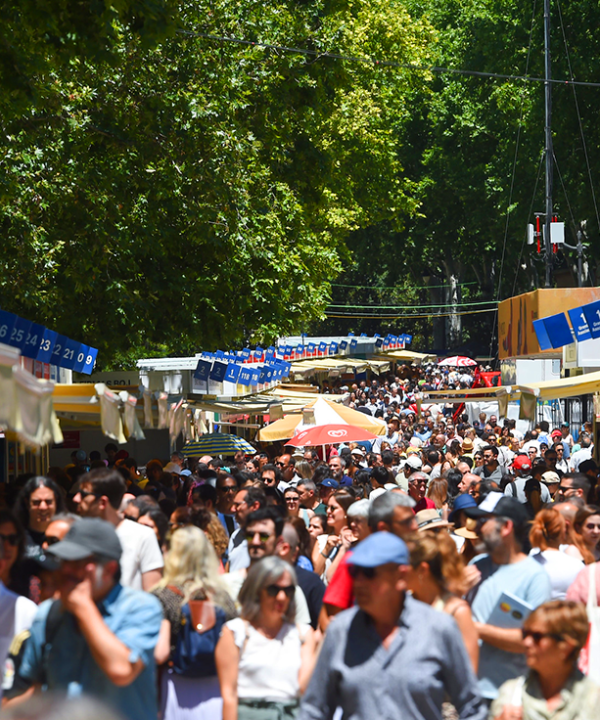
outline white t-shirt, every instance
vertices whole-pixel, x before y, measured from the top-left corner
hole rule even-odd
[[[239,592],[247,575],[247,570],[245,569],[227,573],[221,576],[226,584],[230,596],[239,607],[238,598]],[[310,625],[310,615],[307,604],[306,599],[302,590],[297,584],[295,591],[296,615],[295,618],[298,625]]]
[[[581,463],[592,458],[592,447],[587,448],[583,448],[575,452],[571,457],[569,461],[570,467],[573,472],[577,472]]]
[[[301,639],[296,625],[285,622],[277,636],[272,639],[267,638],[249,623],[239,618],[227,621],[226,625],[233,633],[236,646],[240,649],[240,655],[238,675],[238,697],[249,699],[265,699],[279,701],[289,701],[299,697],[299,673],[301,662]]]
[[[0,682],[0,700],[2,696],[2,691],[6,665],[11,643],[15,636],[30,628],[38,609],[34,602],[7,589],[0,580]]]
[[[120,582],[123,586],[135,589],[142,590],[142,574],[153,570],[162,569],[164,565],[163,557],[154,531],[147,526],[125,519],[115,528],[123,550],[120,562],[121,570],[121,578]]]
[[[241,528],[237,528],[231,536],[228,547],[229,572],[234,572],[249,567],[250,559],[248,552],[248,548],[247,541],[244,534],[246,532]]]
[[[538,563],[542,566],[549,576],[551,584],[551,599],[565,600],[568,589],[584,566],[583,562],[572,557],[559,550],[547,550],[539,552],[534,548],[531,554]]]

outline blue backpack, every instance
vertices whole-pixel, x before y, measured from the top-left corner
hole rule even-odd
[[[216,646],[221,634],[222,627],[226,620],[226,614],[222,608],[207,600],[189,600],[181,606],[181,624],[176,639],[175,646],[170,665],[177,674],[188,677],[208,677],[217,675],[214,655]],[[176,587],[168,586],[177,595],[183,595]]]

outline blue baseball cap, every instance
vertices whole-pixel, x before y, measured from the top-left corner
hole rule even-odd
[[[403,540],[391,533],[383,531],[374,533],[359,543],[348,560],[348,564],[363,567],[377,567],[389,563],[394,563],[398,565],[408,565],[410,558],[408,549]]]
[[[328,488],[339,489],[339,484],[335,479],[331,478],[326,478],[321,482],[320,486]]]
[[[476,501],[469,493],[465,493],[457,496],[454,501],[453,509],[448,518],[449,522],[454,522],[456,515],[458,512],[467,508],[476,507],[477,505]]]

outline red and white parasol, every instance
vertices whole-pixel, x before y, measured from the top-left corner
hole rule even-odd
[[[453,356],[444,359],[438,362],[438,366],[453,367],[471,367],[477,365],[476,361],[475,361],[470,358],[462,356]]]
[[[296,435],[285,444],[297,447],[301,447],[320,446],[350,442],[371,441],[375,440],[377,436],[368,431],[356,426],[339,424],[326,424],[328,425],[317,426],[303,430]]]
[[[439,361],[438,365],[442,367],[474,367],[478,364],[470,358],[463,357],[462,355],[453,355],[453,356]]]

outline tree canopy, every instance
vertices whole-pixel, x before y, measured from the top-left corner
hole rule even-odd
[[[543,85],[537,83],[422,70],[431,66],[514,75],[543,76],[543,33],[541,5],[527,7],[512,0],[309,0],[260,3],[249,0],[122,0],[113,4],[44,0],[2,5],[0,32],[0,227],[2,231],[0,306],[99,348],[102,367],[124,365],[143,355],[174,354],[272,341],[279,335],[303,331],[344,332],[355,330],[412,332],[427,346],[491,339],[493,324],[490,301],[536,286],[542,262],[524,245],[525,225],[543,205],[543,179],[539,175],[543,136]],[[569,241],[583,219],[591,247],[598,243],[597,212],[588,179],[598,177],[600,157],[595,123],[600,95],[597,88],[554,87],[555,203],[557,214],[567,221]],[[589,29],[597,24],[599,9],[579,0],[563,9],[553,2],[554,76],[598,79],[599,40]],[[431,336],[431,317],[446,311],[483,311],[435,323]],[[569,272],[570,258],[558,253],[555,270]]]
[[[126,363],[144,354],[182,353],[249,342],[268,342],[321,316],[329,300],[329,281],[340,271],[347,236],[356,229],[387,221],[399,230],[416,209],[413,183],[404,173],[397,140],[409,118],[410,98],[426,90],[426,77],[407,71],[391,73],[370,63],[353,63],[215,40],[204,36],[234,37],[272,44],[425,62],[431,34],[427,20],[415,21],[402,3],[344,1],[266,4],[222,0],[215,2],[181,2],[177,9],[177,31],[153,44],[119,18],[112,18],[108,55],[83,53],[78,42],[29,79],[35,91],[2,118],[3,144],[0,157],[3,175],[0,216],[3,239],[0,305],[101,349],[99,358],[105,365]]]
[[[462,317],[462,336],[448,322],[432,323],[442,332],[432,335],[430,319],[410,319],[411,310],[395,310],[404,317],[394,320],[392,309],[373,311],[389,318],[331,320],[319,329],[415,333],[417,342],[437,349],[470,340],[478,351],[487,350],[494,339],[494,316],[483,303],[543,285],[543,261],[525,242],[526,223],[534,221],[533,212],[544,210],[544,178],[541,163],[544,143],[544,94],[543,83],[469,76],[443,72],[434,74],[427,93],[416,94],[410,110],[412,122],[406,125],[401,156],[408,176],[415,182],[418,210],[401,232],[384,223],[361,229],[348,240],[353,259],[336,282],[353,287],[349,301],[354,305],[447,305],[429,310],[430,316],[449,311],[476,313]],[[541,78],[544,74],[543,8],[540,2],[528,6],[511,0],[462,0],[421,2],[409,0],[407,7],[413,16],[427,20],[434,29],[433,61],[438,67]],[[580,116],[593,181],[600,176],[600,155],[594,126],[600,103],[598,88],[553,85],[553,129],[555,161],[554,204],[556,215],[566,223],[567,242],[573,244],[581,220],[587,220],[588,257],[593,271],[594,248],[598,246],[600,228],[587,169],[577,110]],[[561,9],[557,1],[552,4],[552,37],[553,78],[570,79],[599,80],[597,40],[588,31],[599,18],[599,10],[579,1]],[[558,253],[555,260],[556,281],[573,283],[574,254]],[[347,290],[334,288],[333,302],[340,313]]]

